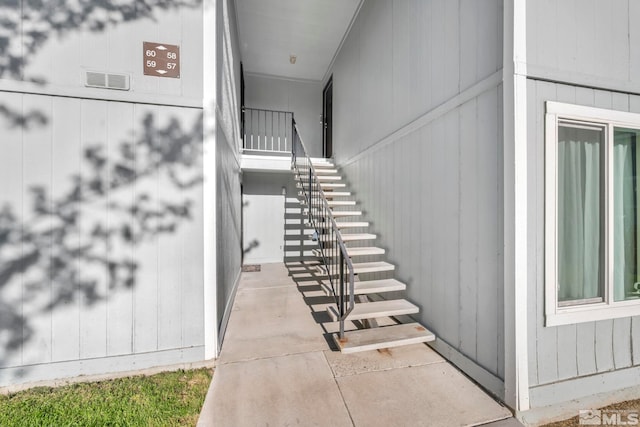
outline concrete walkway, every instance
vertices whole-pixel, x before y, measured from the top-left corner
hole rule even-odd
[[[262,264],[262,271],[242,274],[220,357],[217,362],[212,382],[197,426],[233,427],[248,426],[453,426],[480,425],[500,420],[494,426],[506,427],[519,425],[508,410],[495,401],[428,346],[421,344],[380,351],[373,351],[344,355],[334,350],[329,333],[335,331],[337,324],[331,322],[323,310],[332,302],[320,289],[310,269],[303,264]]]

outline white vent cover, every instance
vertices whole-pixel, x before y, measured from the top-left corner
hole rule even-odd
[[[129,90],[129,75],[125,74],[104,73],[100,72],[88,71],[86,73],[85,86],[90,87],[95,87],[120,90]]]

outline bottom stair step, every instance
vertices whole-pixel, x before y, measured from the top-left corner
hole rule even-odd
[[[375,318],[414,314],[419,312],[419,308],[407,300],[401,299],[395,300],[386,300],[364,303],[356,303],[352,311],[346,316],[346,320],[350,321]],[[332,305],[327,308],[327,312],[333,321],[338,321],[340,317],[338,312],[336,306]]]
[[[342,353],[352,353],[371,350],[394,347],[418,343],[433,341],[435,340],[435,335],[418,323],[403,324],[351,331],[345,332],[344,338],[340,339],[338,334],[333,335],[335,341]]]

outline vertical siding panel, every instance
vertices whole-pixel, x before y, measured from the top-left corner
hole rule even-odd
[[[498,251],[497,232],[498,224],[495,210],[498,205],[497,194],[498,171],[497,156],[497,142],[498,134],[496,117],[497,113],[497,90],[493,90],[478,97],[478,187],[479,193],[486,195],[478,200],[478,240],[480,244],[478,251],[478,314],[477,361],[492,373],[497,373],[497,360],[496,356],[497,338],[496,330],[501,323],[498,318],[496,287],[498,283],[497,259]]]
[[[640,317],[636,316],[631,319],[631,329],[630,333],[631,337],[632,361],[633,365],[640,365]]]
[[[603,372],[611,370],[614,368],[613,350],[613,333],[612,335],[613,327],[613,320],[604,320],[602,321],[595,322],[595,350],[596,368],[598,372]]]
[[[203,195],[202,186],[198,185],[188,191],[189,197],[193,202],[192,209],[192,220],[186,223],[181,242],[182,249],[181,256],[181,281],[183,285],[182,304],[182,346],[187,347],[204,344],[204,307],[202,303],[205,284],[203,274],[204,257],[203,242]],[[199,122],[200,112],[194,112],[182,109],[183,122],[189,124],[190,128]],[[193,166],[193,175],[203,177],[202,156],[198,155],[197,161]],[[191,143],[195,152],[202,153],[202,138],[200,132]],[[287,196],[295,197],[295,193]]]
[[[576,0],[564,0],[556,2],[557,20],[555,23],[555,29],[558,39],[563,41],[560,43],[554,41],[554,45],[557,46],[557,68],[561,70],[571,70],[576,69],[576,55],[575,53],[579,43],[578,40],[578,24],[575,13],[576,7]],[[544,28],[543,31],[548,31],[550,28]],[[545,45],[545,49],[551,46]]]
[[[477,50],[480,54],[477,55],[477,81],[488,76],[502,67],[502,41],[501,37],[502,25],[502,0],[491,0],[481,3],[477,3]]]
[[[557,345],[557,328],[552,327],[550,328],[544,327],[542,323],[538,324],[537,338],[538,382],[542,384],[557,380],[558,376],[558,363],[557,356],[558,352]],[[556,87],[552,83],[538,83],[538,111],[537,116],[541,118],[542,123],[544,119],[544,100],[556,100]],[[544,315],[544,287],[540,286],[536,297],[539,302],[538,312],[542,319]]]
[[[596,43],[596,34],[593,30],[596,20],[594,0],[578,0],[579,6],[577,8],[575,3],[571,5],[573,9],[570,13],[575,17],[570,19],[574,22],[574,34],[579,33],[570,40],[576,41],[576,48],[573,53],[569,52],[574,58],[575,66],[569,69],[588,70],[592,68],[596,59],[594,56],[594,47]]]
[[[446,73],[450,71],[445,68],[446,49],[448,48],[445,44],[445,39],[446,23],[445,19],[446,7],[445,0],[435,0],[430,2],[432,6],[430,23],[429,27],[431,31],[431,57],[430,61],[431,75],[431,88],[432,97],[430,107],[440,104],[447,99],[445,83],[446,77]]]
[[[125,145],[132,143],[133,119],[133,112],[134,108],[132,104],[111,102],[108,106],[107,130],[108,136],[107,154],[109,159],[109,172],[108,181],[113,190],[109,191],[108,200],[108,220],[107,229],[111,230],[114,234],[113,240],[108,250],[108,256],[109,262],[122,266],[135,261],[131,242],[125,241],[122,237],[124,228],[136,229],[126,208],[134,203],[134,193],[132,184],[114,184],[121,178],[115,174],[116,168],[135,168],[135,164],[123,157]],[[131,354],[132,350],[132,315],[133,297],[131,288],[125,283],[126,276],[123,272],[120,277],[109,283],[107,302],[107,355]]]
[[[444,177],[446,172],[445,157],[445,148],[444,144],[445,136],[444,120],[440,118],[433,123],[433,132],[430,144],[433,148],[432,181],[432,207],[434,214],[431,225],[432,229],[432,243],[434,248],[439,248],[432,255],[432,284],[433,288],[432,303],[433,314],[437,327],[438,335],[446,330],[447,314],[445,307],[445,293],[447,276],[445,267],[446,257],[444,249],[448,241],[446,226],[445,202],[447,189]],[[442,338],[448,342],[448,337]]]
[[[81,127],[78,119],[81,115],[81,101],[67,98],[53,98],[53,139],[52,179],[51,192],[53,200],[58,203],[69,203],[72,211],[78,208],[78,202],[67,200],[74,187],[74,178],[80,174],[80,165],[82,160],[81,147]],[[65,254],[59,253],[65,264],[65,274],[53,280],[53,293],[62,297],[59,303],[52,313],[52,361],[60,361],[77,359],[79,355],[79,341],[80,313],[79,296],[73,294],[77,291],[78,261],[77,256],[68,258]],[[80,235],[77,223],[65,225],[64,237],[65,245],[70,251],[77,251],[80,247]]]
[[[613,348],[614,368],[619,369],[628,367],[632,365],[632,351],[631,326],[632,318],[613,319]]]
[[[606,51],[610,53],[610,57],[611,61],[606,64],[607,66],[605,70],[607,74],[612,73],[614,78],[625,82],[629,81],[632,76],[629,72],[630,66],[630,57],[633,56],[629,40],[630,22],[634,27],[637,15],[629,15],[631,1],[627,0],[614,0],[609,4],[603,4],[608,8],[611,18],[608,25],[612,42],[608,43]]]
[[[505,341],[504,330],[505,319],[504,294],[505,290],[504,273],[504,221],[504,180],[498,172],[495,206],[497,213],[497,225],[496,236],[497,248],[497,282],[498,322],[497,357],[498,369],[497,376],[504,381],[505,377]],[[504,171],[504,160],[503,101],[504,97],[503,90],[503,85],[499,84],[497,88],[497,120],[498,136],[496,142],[496,153],[497,165],[496,170],[499,171]]]
[[[444,68],[444,88],[447,99],[459,92],[460,58],[459,21],[459,0],[447,0],[445,3],[445,27],[443,43],[446,48],[444,57],[442,61]]]
[[[202,73],[202,54],[203,49],[202,26],[202,16],[198,8],[183,8],[181,12],[181,38],[182,42],[180,48],[181,58],[189,58],[189,61],[183,60],[181,64],[181,70],[182,96],[193,98],[201,97],[203,76]],[[236,64],[239,62],[240,58],[233,58]],[[237,74],[235,84],[240,85]],[[241,52],[235,52],[239,55]]]
[[[82,286],[86,287],[81,302],[80,327],[80,358],[106,357],[107,327],[106,305],[103,300],[107,293],[108,275],[104,263],[91,259],[107,260],[107,243],[104,237],[94,232],[105,228],[108,223],[107,202],[107,195],[100,190],[100,185],[87,185],[84,190],[83,199],[90,199],[82,204],[80,217],[81,245],[87,255],[81,259],[78,265]],[[105,170],[87,161],[87,153],[92,152],[99,156],[105,156],[107,152],[107,103],[102,101],[82,100],[81,105],[81,140],[83,156],[81,167],[81,178],[86,183],[92,182],[106,184],[107,176]],[[87,187],[94,187],[90,191]]]
[[[158,349],[178,348],[181,344],[182,314],[181,294],[180,245],[180,233],[182,233],[182,221],[177,219],[177,226],[174,231],[160,234],[157,241],[158,249]],[[160,205],[160,209],[166,212],[167,208],[162,206],[167,203],[183,203],[183,194],[171,180],[167,171],[163,169],[158,177],[158,194]],[[179,120],[182,119],[173,108],[162,108],[157,111],[156,116],[157,121],[161,128],[168,126],[176,127],[174,132],[182,133],[190,122]],[[229,158],[230,150],[225,150],[222,160],[232,170],[233,159]],[[232,201],[226,195],[219,199],[225,213]],[[230,232],[232,228],[229,219],[225,217],[226,231]],[[230,244],[229,239],[225,239],[221,236],[225,243]],[[229,177],[228,173],[224,173],[218,176]],[[232,269],[232,263],[229,262],[227,268]],[[234,283],[228,283],[225,285],[231,287]]]
[[[562,33],[558,29],[559,25],[558,21],[563,22],[556,9],[557,0],[537,0],[538,12],[536,15],[537,21],[537,25],[535,25],[535,33],[538,58],[538,63],[546,65],[554,69],[558,67],[558,62],[559,52],[558,41]]]
[[[4,268],[9,268],[9,261],[13,261],[12,269],[13,273],[0,281],[0,288],[2,295],[0,302],[0,309],[6,317],[0,325],[0,367],[20,365],[22,361],[23,339],[24,333],[29,331],[23,329],[23,278],[19,262],[23,254],[22,235],[19,224],[23,222],[24,215],[23,202],[24,195],[23,188],[23,128],[10,122],[10,118],[0,113],[0,125],[2,125],[2,156],[0,156],[0,217],[16,228],[10,242],[0,241],[0,271],[5,272]],[[2,102],[6,107],[18,111],[23,111],[23,94],[3,93]]]
[[[484,60],[484,56],[478,46],[480,37],[478,37],[478,28],[482,19],[478,19],[478,14],[486,14],[484,7],[478,7],[479,3],[475,0],[460,0],[460,24],[459,28],[460,34],[460,53],[459,57],[460,63],[460,68],[459,85],[461,90],[468,88],[477,81],[478,73],[478,62]]]
[[[393,2],[392,47],[392,67],[393,84],[392,88],[393,106],[393,123],[407,123],[411,118],[410,102],[412,88],[410,78],[410,58],[416,54],[410,50],[410,36],[408,23],[410,18],[409,7],[411,3],[404,1],[402,2]]]
[[[537,356],[538,352],[537,329],[543,326],[544,320],[543,302],[537,298],[538,289],[544,289],[544,273],[539,267],[544,246],[544,239],[540,237],[539,226],[542,218],[540,204],[544,202],[544,198],[540,199],[540,194],[544,195],[544,181],[540,179],[544,163],[544,150],[538,133],[542,132],[544,120],[540,113],[542,109],[537,107],[540,102],[537,91],[537,82],[529,79],[527,83],[528,139],[528,157],[529,161],[528,176],[529,200],[528,211],[531,219],[528,225],[528,252],[529,256],[528,271],[528,359],[529,385],[538,385],[538,365]],[[529,2],[528,8],[534,7]]]
[[[133,313],[134,327],[133,331],[134,349],[136,353],[156,350],[158,346],[158,252],[158,237],[153,235],[138,244],[135,251],[139,265],[136,285],[134,289],[134,308]],[[153,128],[151,120],[157,120],[157,107],[153,107],[136,105],[134,109],[134,139],[137,145],[136,154],[136,172],[138,176],[134,189],[136,204],[141,208],[152,210],[158,209],[156,200],[159,193],[157,174],[149,175],[146,169],[149,159],[148,150],[144,147],[143,142],[154,140]],[[149,127],[145,127],[145,122],[149,122]],[[133,220],[139,222],[139,218]]]
[[[35,251],[38,255],[38,261],[31,266],[26,266],[24,271],[23,312],[31,329],[31,335],[25,335],[23,351],[23,364],[47,363],[51,361],[51,312],[45,308],[52,300],[52,283],[49,271],[52,252],[52,239],[48,232],[53,224],[52,218],[37,208],[36,195],[37,188],[42,190],[44,209],[51,209],[52,147],[52,130],[51,125],[26,127],[23,135],[23,188],[24,194],[23,202],[25,242],[23,254]],[[24,95],[23,114],[30,111],[39,111],[49,118],[52,110],[51,97]]]
[[[628,29],[629,50],[633,46],[640,46],[640,28],[636,25],[630,25]],[[640,75],[640,55],[633,54],[629,56],[629,78]],[[640,2],[634,1],[627,1],[628,12],[628,16],[640,16]]]
[[[423,172],[421,178],[421,192],[420,197],[423,216],[421,241],[423,242],[421,254],[421,258],[423,261],[421,265],[421,277],[423,284],[421,288],[421,299],[425,311],[422,315],[435,330],[437,317],[433,310],[434,305],[432,295],[435,284],[432,270],[434,241],[433,236],[433,225],[434,219],[433,212],[434,206],[432,194],[432,183],[431,179],[433,171],[433,166],[437,161],[433,155],[433,144],[431,144],[431,125],[428,125],[420,131],[421,135],[422,158]]]
[[[477,340],[476,334],[478,321],[477,317],[478,267],[478,191],[477,187],[478,179],[478,140],[476,119],[477,111],[477,100],[473,99],[462,106],[460,112],[460,216],[459,220],[460,238],[460,319],[459,323],[460,335],[460,351],[475,361]]]
[[[460,231],[458,227],[460,214],[458,201],[459,187],[459,145],[458,122],[458,110],[456,109],[444,117],[445,130],[445,137],[437,143],[443,144],[445,149],[443,161],[445,168],[443,176],[444,181],[440,187],[445,191],[443,202],[444,213],[442,229],[447,233],[443,243],[445,278],[443,282],[445,299],[444,304],[445,312],[448,316],[443,333],[447,342],[458,348],[460,337],[458,331],[460,312],[460,278],[458,261],[459,257],[459,235]]]

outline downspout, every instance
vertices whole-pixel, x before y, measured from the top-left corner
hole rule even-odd
[[[529,397],[527,317],[528,313],[527,300],[528,285],[527,278],[527,265],[528,261],[527,246],[527,200],[528,196],[527,179],[527,90],[526,63],[526,0],[505,0],[503,22],[503,120],[504,192],[504,275],[505,401],[516,413],[529,410]]]

